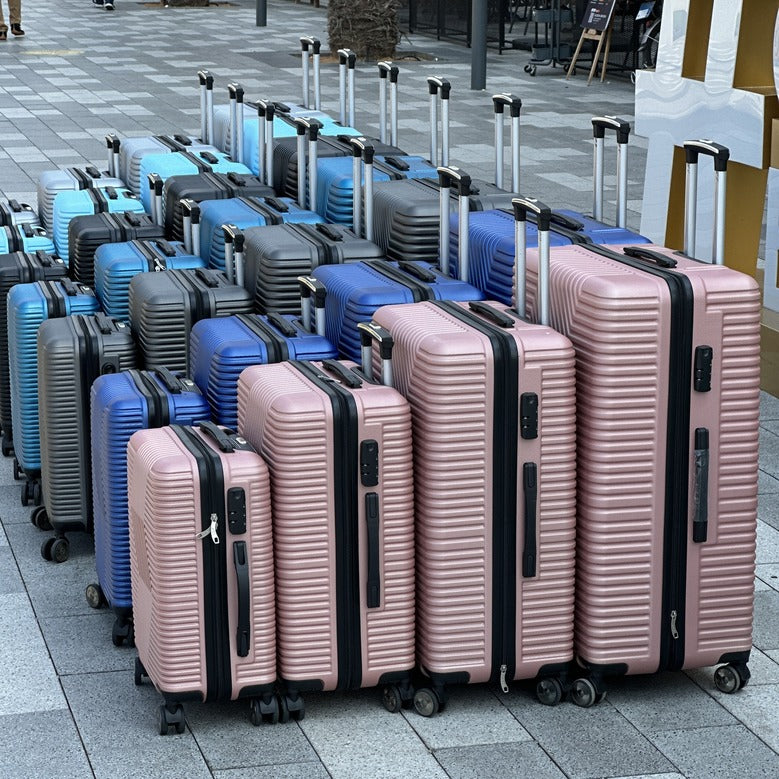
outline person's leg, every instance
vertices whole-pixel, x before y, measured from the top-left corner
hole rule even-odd
[[[5,22],[3,10],[2,0],[0,0],[0,40],[4,40],[7,39],[7,32],[8,28]]]
[[[21,27],[21,0],[8,0],[9,6],[9,12],[11,31],[13,35],[24,35],[24,32]]]

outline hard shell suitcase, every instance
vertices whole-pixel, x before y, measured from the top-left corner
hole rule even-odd
[[[182,702],[249,698],[252,724],[279,719],[279,702],[272,689],[276,678],[276,639],[273,553],[268,468],[243,438],[204,422],[197,429],[177,425],[136,432],[128,444],[128,488],[131,576],[135,637],[138,654],[134,673],[137,685],[147,675],[166,700],[159,711],[159,732],[164,736],[172,725],[179,734],[186,728]]]
[[[60,192],[54,200],[52,233],[57,251],[67,262],[69,258],[69,246],[70,224],[72,220],[80,216],[107,213],[119,213],[130,212],[138,214],[144,213],[145,209],[140,200],[128,189],[117,189],[113,187],[63,192]]]
[[[13,452],[13,439],[10,386],[8,340],[8,317],[7,296],[12,287],[21,283],[30,283],[40,280],[55,280],[63,277],[67,269],[61,258],[40,251],[33,253],[18,252],[0,255],[0,424],[2,428],[2,454],[9,457]]]
[[[41,546],[42,558],[59,563],[68,559],[69,545],[65,533],[69,531],[92,531],[92,477],[90,447],[90,395],[92,383],[101,374],[120,372],[135,367],[135,347],[129,327],[124,323],[113,320],[101,313],[93,315],[75,315],[50,319],[42,323],[37,333],[39,411],[43,505],[35,510],[32,521],[38,528],[50,524],[56,534]]]
[[[411,417],[407,402],[393,389],[367,379],[355,370],[354,363],[326,362],[288,362],[246,368],[239,379],[238,402],[239,431],[267,460],[271,476],[277,600],[278,669],[289,710],[303,712],[301,693],[310,690],[340,690],[385,685],[385,700],[406,701],[411,699],[410,673],[414,665],[414,505],[411,450]]]
[[[107,603],[117,615],[112,631],[114,645],[120,645],[131,636],[132,600],[130,573],[127,478],[127,445],[133,433],[139,430],[162,427],[169,424],[191,426],[211,418],[208,404],[192,380],[177,376],[164,369],[155,371],[132,370],[98,377],[92,385],[90,406],[95,558],[98,582],[87,586],[86,596],[90,606],[99,607]]]
[[[55,253],[55,245],[47,231],[40,226],[27,223],[17,225],[0,227],[0,254],[8,254],[16,252],[33,253],[39,251],[50,253]]]
[[[11,226],[25,224],[30,224],[35,225],[39,223],[39,218],[37,213],[31,205],[25,203],[21,203],[17,200],[11,199],[12,200],[0,201],[0,226]]]
[[[337,348],[324,336],[323,308],[324,298],[321,287],[313,280],[302,285],[304,308],[312,302],[316,308],[314,319],[318,328],[312,332],[310,310],[303,320],[289,315],[271,314],[265,315],[245,314],[223,318],[202,320],[193,326],[190,338],[190,364],[192,377],[210,403],[215,421],[232,428],[237,427],[237,385],[240,374],[246,367],[289,360],[321,360],[337,357]]]
[[[747,683],[752,630],[756,524],[760,346],[760,291],[752,278],[724,266],[724,187],[728,150],[710,141],[685,142],[689,176],[695,177],[699,152],[714,155],[717,180],[716,265],[694,260],[694,209],[688,207],[684,255],[651,245],[611,249],[595,246],[559,247],[552,252],[553,326],[569,335],[577,351],[577,407],[579,439],[576,653],[582,670],[572,689],[573,702],[586,707],[603,696],[605,676],[697,668],[722,663],[713,676],[720,691],[733,693]],[[537,270],[537,251],[526,252],[531,291]],[[695,186],[688,186],[688,204],[694,204]]]
[[[416,689],[414,707],[423,715],[432,716],[446,700],[446,683],[498,682],[505,693],[513,679],[536,679],[538,699],[551,706],[561,700],[573,654],[573,635],[576,508],[576,406],[574,353],[570,340],[545,325],[532,324],[507,307],[494,302],[427,302],[406,306],[386,306],[376,312],[373,325],[361,325],[367,361],[371,359],[369,330],[377,325],[389,332],[395,344],[392,371],[395,385],[411,404],[413,421],[417,535],[417,659],[431,686]]]
[[[252,299],[250,293],[242,287],[230,283],[223,273],[202,268],[192,270],[171,270],[164,273],[140,273],[131,280],[129,290],[130,324],[137,340],[143,367],[149,370],[166,367],[171,370],[189,372],[189,334],[194,323],[202,319],[252,312]]]
[[[131,279],[138,273],[204,267],[205,263],[200,256],[189,253],[181,242],[169,242],[162,238],[149,240],[134,240],[125,242],[102,244],[96,250],[94,256],[94,268],[95,290],[103,310],[107,315],[125,322],[129,324],[129,287]]]
[[[122,212],[120,213],[102,213],[75,217],[70,223],[68,230],[69,264],[69,275],[84,284],[94,287],[95,275],[95,255],[99,247],[108,248],[111,244],[122,243],[136,239],[155,240],[164,238],[163,229],[148,214],[142,213]]]
[[[41,468],[37,348],[37,332],[41,323],[47,319],[78,314],[93,314],[99,310],[99,304],[92,290],[65,277],[58,281],[39,281],[32,283],[18,284],[11,288],[7,299],[9,368],[11,404],[15,457],[15,475],[21,477],[22,470],[27,478],[22,486],[22,503],[27,506],[29,502],[40,503],[42,495],[39,477]]]

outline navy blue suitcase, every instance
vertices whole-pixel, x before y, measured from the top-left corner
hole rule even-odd
[[[99,377],[92,385],[90,406],[95,556],[98,583],[86,587],[87,602],[94,608],[109,604],[117,615],[112,630],[113,644],[120,645],[132,636],[131,614],[132,610],[128,516],[127,475],[127,444],[132,434],[138,430],[174,424],[192,426],[211,417],[208,404],[192,380],[177,376],[166,369],[152,371],[131,370]]]

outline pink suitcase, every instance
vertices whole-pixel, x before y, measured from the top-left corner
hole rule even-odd
[[[746,685],[751,644],[757,509],[760,293],[754,279],[720,264],[708,264],[662,247],[644,245],[615,251],[593,246],[554,247],[551,258],[552,324],[571,338],[577,353],[577,403],[579,434],[576,653],[585,673],[573,683],[573,701],[587,707],[603,696],[605,675],[640,674],[724,664],[713,675],[716,686],[727,693]],[[721,193],[728,151],[709,142],[687,143],[688,163],[694,167],[699,151],[714,153]],[[529,301],[532,306],[539,251],[528,250]],[[722,258],[724,197],[719,198],[716,256]]]
[[[433,716],[445,702],[445,684],[499,682],[505,693],[511,680],[536,679],[536,692],[540,701],[551,706],[561,700],[573,654],[574,575],[576,480],[574,352],[570,341],[547,326],[525,322],[505,305],[493,302],[450,303],[441,301],[383,307],[374,314],[374,321],[394,338],[393,381],[412,408],[416,486],[417,546],[417,659],[431,686],[417,689],[413,705],[420,715]],[[370,325],[363,325],[364,362],[370,358]]]
[[[238,384],[238,429],[267,459],[271,476],[276,577],[279,679],[287,709],[298,719],[303,713],[302,691],[337,690],[384,685],[384,705],[393,712],[414,698],[409,676],[414,666],[414,522],[411,427],[409,405],[394,389],[371,381],[355,371],[353,363],[328,360],[320,362],[290,362],[244,369]]]
[[[137,651],[135,675],[136,685],[147,675],[165,698],[159,714],[159,732],[164,736],[172,725],[179,734],[185,729],[182,701],[250,698],[251,723],[279,720],[279,700],[274,694],[276,673],[275,610],[269,476],[266,464],[244,439],[225,429],[204,421],[197,429],[177,425],[135,432],[128,445],[128,484],[131,574]]]

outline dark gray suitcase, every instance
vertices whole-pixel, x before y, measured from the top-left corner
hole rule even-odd
[[[192,325],[202,319],[252,313],[252,295],[245,289],[229,282],[224,273],[208,269],[199,268],[192,270],[171,270],[164,273],[142,273],[135,276],[130,283],[129,296],[130,321],[133,333],[136,338],[143,367],[148,370],[163,368],[189,373],[189,338]]]
[[[49,521],[56,535],[45,541],[41,549],[44,559],[62,562],[68,558],[68,542],[64,535],[67,530],[92,531],[92,493],[90,447],[90,395],[92,382],[100,375],[135,368],[136,351],[130,329],[126,324],[99,313],[93,316],[77,315],[46,320],[40,326],[37,337],[39,410],[41,449],[41,467],[44,505],[36,508],[35,525],[43,528]]]

